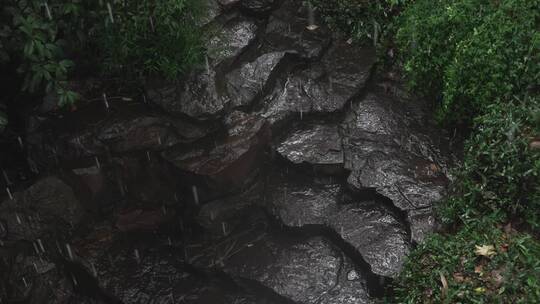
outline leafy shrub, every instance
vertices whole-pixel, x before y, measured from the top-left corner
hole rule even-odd
[[[130,1],[116,0],[107,1],[57,0],[41,1],[7,0],[0,13],[0,64],[9,61],[16,62],[19,66],[18,70],[24,77],[23,90],[31,92],[55,92],[59,97],[60,106],[72,104],[79,96],[69,89],[68,80],[75,64],[90,59],[86,64],[94,68],[92,72],[115,72],[123,78],[133,78],[153,74],[159,74],[171,78],[177,77],[200,59],[201,53],[200,34],[193,21],[197,14],[200,0],[161,0],[157,1],[143,0]]]
[[[362,42],[373,41],[375,44],[388,35],[392,20],[404,3],[412,0],[378,0],[374,1],[364,0],[310,0],[318,10],[326,23],[337,29],[341,32],[351,36],[354,40]]]
[[[395,294],[390,303],[529,303],[538,303],[540,298],[540,243],[530,236],[518,233],[509,226],[502,229],[489,222],[477,222],[472,225],[466,225],[454,235],[443,235],[437,234],[430,237],[409,256],[403,271],[395,282]]]
[[[10,60],[19,62],[18,72],[24,75],[23,90],[31,92],[35,92],[44,89],[49,92],[54,90],[60,97],[60,104],[68,104],[74,102],[76,95],[68,90],[66,84],[68,69],[73,66],[73,62],[67,59],[65,52],[66,41],[62,38],[70,36],[77,24],[72,21],[79,17],[78,13],[83,7],[76,2],[72,3],[55,4],[46,2],[15,0],[8,1],[0,14],[2,22],[0,24],[0,62],[6,62]]]
[[[521,100],[516,100],[512,103],[497,103],[487,107],[484,114],[476,119],[476,131],[466,143],[463,165],[460,169],[454,186],[456,191],[455,197],[450,199],[441,209],[441,213],[445,221],[449,223],[460,219],[465,222],[479,217],[497,213],[504,218],[517,217],[526,219],[532,226],[540,226],[540,150],[531,149],[530,145],[534,138],[540,134],[535,115],[540,111],[540,97]]]
[[[401,17],[400,27],[397,34],[397,39],[404,61],[404,69],[410,85],[415,91],[432,97],[442,93],[442,103],[439,108],[438,117],[441,122],[453,124],[470,124],[475,115],[482,113],[486,106],[498,99],[505,100],[515,94],[521,94],[530,85],[537,83],[540,77],[540,35],[538,31],[540,22],[540,0],[503,0],[499,1],[483,0],[418,0],[407,8]]]
[[[115,1],[114,12],[114,23],[107,19],[108,25],[105,29],[106,34],[102,38],[102,47],[105,53],[105,61],[106,67],[109,71],[122,72],[135,76],[145,76],[149,74],[157,74],[172,79],[176,78],[194,65],[201,62],[203,50],[201,40],[201,31],[196,25],[194,14],[203,8],[198,0],[125,1]]]

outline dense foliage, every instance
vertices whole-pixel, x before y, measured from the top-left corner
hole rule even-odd
[[[404,63],[404,71],[412,89],[440,101],[438,115],[439,121],[448,124],[459,124],[470,125],[474,117],[479,114],[496,100],[509,100],[515,95],[525,92],[528,86],[540,80],[540,0],[534,0],[418,0],[408,6],[401,17],[397,38]]]
[[[18,72],[24,75],[23,90],[31,92],[53,91],[58,94],[60,105],[72,104],[78,95],[69,88],[68,81],[76,63],[82,63],[95,69],[94,73],[113,72],[127,78],[134,78],[151,74],[158,74],[171,78],[176,77],[197,61],[200,55],[200,35],[193,20],[200,2],[196,0],[181,0],[133,1],[113,0],[109,1],[55,0],[43,1],[7,0],[0,13],[0,63],[17,62]]]
[[[540,98],[536,97],[504,103],[500,102],[487,106],[486,113],[476,119],[476,131],[466,143],[464,162],[458,173],[458,181],[455,185],[455,196],[446,203],[441,210],[444,220],[448,223],[459,221],[465,222],[479,218],[483,216],[495,215],[504,220],[519,218],[525,220],[534,227],[540,227],[540,151],[531,147],[531,143],[540,133],[536,116],[540,111]]]
[[[378,0],[374,1],[364,0],[310,0],[318,10],[325,22],[340,31],[348,35],[358,42],[364,43],[370,41],[376,44],[382,40],[391,32],[391,27],[393,18],[405,3],[412,0]]]
[[[409,304],[428,303],[539,303],[540,296],[540,243],[528,235],[515,231],[511,226],[499,227],[488,221],[472,223],[464,226],[456,233],[452,235],[434,235],[424,243],[419,245],[409,258],[402,273],[396,282],[395,297],[390,303],[405,303]]]
[[[192,0],[160,0],[158,1],[122,1],[126,4],[114,16],[114,23],[110,22],[105,28],[105,34],[101,39],[106,67],[108,71],[125,73],[129,75],[143,77],[149,74],[159,75],[171,79],[175,79],[188,70],[195,64],[202,62],[201,30],[195,26],[194,13],[202,11],[201,2]]]

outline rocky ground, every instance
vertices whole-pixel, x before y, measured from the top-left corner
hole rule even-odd
[[[449,157],[442,150],[445,141],[435,135],[420,101],[406,95],[390,77],[374,74],[375,49],[350,44],[332,35],[323,24],[308,30],[308,9],[298,0],[216,0],[202,25],[210,29],[207,64],[176,83],[159,80],[149,81],[144,95],[136,99],[110,99],[108,108],[100,101],[81,105],[78,111],[51,120],[46,108],[37,109],[28,121],[20,143],[13,143],[15,153],[25,156],[30,172],[24,172],[16,165],[5,167],[4,180],[7,194],[0,205],[0,303],[370,303],[384,295],[386,284],[397,275],[410,248],[436,227],[431,207],[444,196],[448,178]]]

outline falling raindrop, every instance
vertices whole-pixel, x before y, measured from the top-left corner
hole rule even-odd
[[[167,213],[166,206],[163,205],[162,208],[163,215],[166,215]]]
[[[35,262],[33,262],[34,270],[35,268],[36,273],[39,273],[38,268]]]
[[[134,255],[136,260],[139,265],[140,262],[140,257],[138,249],[135,249],[134,251]]]
[[[172,241],[170,237],[168,237],[168,245],[171,246],[172,246]]]
[[[222,222],[222,231],[224,236],[227,236],[228,232],[227,234],[227,229],[226,222]]]
[[[52,20],[52,15],[49,7],[47,2],[45,0],[44,5],[47,17],[50,20]]]
[[[78,284],[78,282],[76,278],[72,273],[71,276],[74,286],[77,286]]]
[[[344,235],[344,230],[343,226],[341,226],[340,230],[340,234],[342,238]]]
[[[213,221],[214,221],[215,217],[214,212],[212,211],[210,211],[210,220]]]
[[[98,274],[97,275],[97,271],[94,264],[92,263],[91,262],[91,267],[93,275],[93,276],[97,278]]]
[[[25,278],[23,276],[22,280],[25,287],[26,288],[28,288],[28,284]]]
[[[68,256],[70,260],[73,260],[73,255],[72,250],[70,245],[66,243],[66,245],[65,245],[67,250]]]
[[[61,256],[63,254],[62,251],[62,250],[58,241],[58,240],[55,241],[57,249]]]
[[[147,104],[147,100],[145,95],[143,93],[143,103],[146,104]]]
[[[198,205],[199,203],[199,197],[198,193],[197,186],[193,185],[192,188],[192,192],[195,204]]]
[[[16,219],[18,224],[22,224],[21,218],[20,218],[18,213],[14,214],[16,215]]]
[[[151,27],[152,32],[155,32],[155,29],[153,19],[151,15],[149,18],[149,20]]]
[[[114,23],[113,12],[112,13],[112,8],[109,2],[107,3],[107,7],[109,15],[109,16],[111,23]]]
[[[95,157],[95,163],[97,168],[100,169],[101,168],[100,164],[99,159],[96,155]]]
[[[158,140],[158,144],[161,145],[162,145],[161,135],[160,137],[158,134],[157,138]]]
[[[176,202],[179,202],[179,199],[177,193],[174,193],[174,198]]]
[[[311,31],[318,29],[318,27],[315,23],[315,18],[313,5],[310,3],[308,3],[308,24],[307,29]]]
[[[2,170],[3,176],[5,181],[7,185],[12,185],[12,184],[8,176],[6,171],[4,170]]]
[[[300,107],[300,120],[303,120],[303,110],[301,106]]]
[[[45,252],[45,250],[41,239],[39,239],[37,240],[39,247],[44,254]]]
[[[109,110],[109,105],[106,94],[104,92],[102,96],[103,98],[104,104],[107,111]]]
[[[37,255],[39,256],[40,254],[39,250],[36,244],[36,242],[32,242],[33,247]]]
[[[20,148],[23,149],[24,149],[24,145],[21,137],[20,136],[17,138]]]
[[[146,154],[148,161],[151,161],[150,154],[149,150],[148,152],[147,150]]]
[[[9,188],[10,187],[6,187],[6,191],[10,199],[11,200],[13,200],[14,199],[12,194]]]
[[[211,73],[210,69],[210,65],[208,56],[205,56],[205,63],[207,74],[208,75],[212,74]]]

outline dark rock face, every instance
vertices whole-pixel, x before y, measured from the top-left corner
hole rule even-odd
[[[368,188],[374,188],[378,192],[392,200],[395,206],[406,211],[429,208],[433,203],[442,199],[445,194],[445,186],[448,180],[445,171],[445,160],[439,153],[430,138],[414,129],[412,123],[403,109],[396,110],[397,105],[390,100],[371,94],[362,100],[347,119],[344,125],[344,144],[346,163],[346,167],[352,171],[348,179],[349,184],[359,189]],[[434,229],[428,227],[434,224],[433,217],[425,217],[424,221],[418,221],[418,216],[414,216],[415,220],[411,222],[414,241],[422,241],[425,231]]]
[[[262,92],[270,80],[270,76],[284,56],[285,53],[281,52],[275,52],[262,55],[254,61],[246,63],[239,69],[232,72],[226,76],[227,89],[231,104],[235,107],[250,105],[254,98]]]
[[[353,280],[347,280],[347,273],[355,271],[351,261],[324,239],[317,237],[301,241],[295,240],[284,240],[267,237],[262,241],[245,248],[227,261],[224,268],[225,272],[241,281],[245,280],[257,282],[276,293],[297,303],[333,303],[337,304],[350,303],[371,303],[364,285],[364,278],[360,275]]]
[[[235,112],[225,119],[225,124],[228,131],[228,136],[211,147],[205,146],[179,147],[168,150],[163,153],[163,157],[183,171],[203,178],[207,185],[214,189],[231,190],[241,187],[251,180],[258,168],[263,145],[268,141],[270,133],[266,122],[260,117],[239,112]]]
[[[320,57],[329,44],[331,39],[328,29],[322,26],[314,30],[308,30],[309,23],[308,20],[308,12],[306,8],[302,6],[302,1],[295,1],[284,1],[281,7],[273,12],[269,19],[264,38],[265,42],[265,49],[272,51],[285,51],[297,54],[302,58],[313,59]],[[247,1],[250,2],[270,2],[268,1]]]
[[[148,98],[169,113],[180,115],[186,115],[190,117],[203,120],[211,118],[223,111],[226,105],[226,100],[219,95],[216,86],[216,72],[212,66],[208,65],[206,70],[202,69],[190,73],[183,81],[176,83],[169,83],[165,82],[151,87],[151,89],[147,90]]]
[[[289,182],[270,190],[270,207],[275,215],[287,226],[300,228],[312,225],[328,227],[342,239],[356,249],[371,266],[371,270],[376,274],[391,277],[396,275],[399,271],[409,250],[408,236],[405,229],[392,213],[373,202],[350,202],[344,201],[341,186],[337,185],[305,185]]]
[[[293,115],[300,118],[305,114],[314,113],[331,113],[342,110],[348,104],[350,100],[364,88],[375,60],[374,50],[354,47],[345,43],[338,43],[322,58],[321,62],[315,63],[309,68],[293,71],[286,79],[279,81],[272,93],[264,99],[263,114],[272,124],[281,122]]]
[[[49,233],[65,234],[73,227],[77,226],[80,222],[84,214],[84,208],[74,195],[72,188],[56,177],[48,177],[41,180],[23,192],[15,193],[14,200],[6,200],[0,206],[0,218],[2,223],[0,236],[4,239],[13,240],[24,240],[33,241]]]
[[[84,295],[77,294],[75,290],[77,287],[76,281],[65,270],[63,266],[53,263],[42,256],[38,256],[25,246],[19,246],[16,250],[12,250],[7,254],[3,254],[3,258],[0,262],[0,286],[2,290],[0,293],[0,299],[5,303],[27,303],[46,304],[50,303],[59,304],[102,304],[107,303],[97,297],[94,299]],[[7,290],[11,293],[6,294]]]
[[[303,129],[292,132],[277,148],[277,152],[292,163],[296,164],[307,163],[316,167],[333,167],[338,169],[342,168],[344,162],[341,138],[337,125],[326,125],[316,124]]]

